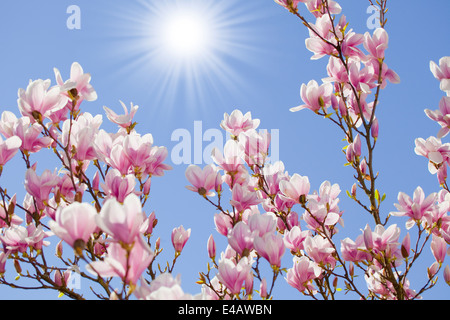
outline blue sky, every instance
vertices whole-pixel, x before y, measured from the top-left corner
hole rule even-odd
[[[11,110],[17,114],[17,88],[26,88],[29,79],[54,79],[53,68],[58,68],[67,79],[72,62],[77,61],[92,75],[92,83],[98,94],[98,101],[83,104],[84,110],[94,114],[103,113],[103,105],[120,112],[119,100],[141,106],[136,117],[139,133],[152,133],[156,145],[164,145],[171,151],[177,142],[170,139],[176,129],[186,129],[194,137],[194,121],[202,121],[203,132],[218,127],[224,113],[238,108],[262,120],[260,128],[280,130],[280,157],[289,172],[308,176],[314,190],[325,180],[340,184],[342,190],[340,207],[344,212],[345,228],[341,228],[341,235],[355,238],[366,223],[368,217],[348,199],[345,193],[353,183],[351,170],[343,166],[341,134],[332,124],[307,111],[291,114],[289,108],[300,104],[299,87],[313,78],[318,81],[326,75],[326,59],[310,61],[311,54],[303,44],[308,32],[298,19],[271,0],[181,1],[113,1],[109,0],[83,1],[49,0],[41,1],[1,1],[0,6],[0,75],[0,111]],[[426,138],[437,133],[439,127],[424,115],[424,108],[436,109],[443,94],[439,89],[439,84],[429,70],[429,62],[450,54],[449,18],[450,3],[446,0],[436,0],[429,7],[421,1],[390,1],[387,28],[390,40],[386,63],[401,76],[401,84],[388,86],[382,93],[378,116],[380,123],[380,136],[376,151],[376,170],[380,171],[379,188],[388,195],[382,207],[385,213],[393,211],[399,190],[411,194],[419,184],[427,194],[439,190],[436,178],[428,173],[426,160],[414,154],[414,140],[418,137]],[[161,178],[155,178],[152,185],[151,200],[145,209],[149,212],[155,210],[159,223],[156,230],[167,252],[167,259],[171,259],[170,231],[179,224],[192,229],[192,235],[174,271],[182,274],[182,285],[186,292],[197,293],[201,289],[195,283],[199,271],[206,271],[206,241],[211,233],[218,239],[213,220],[214,208],[184,187],[187,183],[184,174],[187,165],[181,163]],[[185,67],[155,51],[159,24],[173,4],[192,3],[194,9],[203,11],[213,25],[216,33],[215,46],[209,54]],[[341,5],[351,28],[360,34],[368,31],[368,1],[340,0]],[[0,184],[23,193],[21,162],[17,166],[6,165]],[[0,298],[57,298],[54,292],[24,292],[0,287]],[[81,29],[67,29],[67,9],[71,4],[80,7]],[[285,299],[303,297],[280,279],[274,297]],[[426,298],[447,298],[449,293],[448,287],[441,284]],[[417,288],[423,281],[427,264],[418,267]],[[55,165],[44,156],[38,156],[40,167]],[[104,116],[104,129],[115,129]],[[291,267],[290,257],[286,253],[285,267]],[[397,219],[397,223],[404,229],[404,220]]]

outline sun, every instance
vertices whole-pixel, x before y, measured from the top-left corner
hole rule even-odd
[[[206,54],[210,50],[211,40],[210,35],[211,25],[208,24],[207,20],[195,12],[175,12],[164,21],[162,27],[162,35],[164,50],[170,55],[175,58],[182,59],[200,57],[202,53]]]
[[[144,92],[153,101],[175,108],[192,106],[194,108],[206,108],[205,97],[214,97],[226,99],[235,94],[245,94],[247,83],[243,79],[237,66],[254,64],[254,58],[256,51],[254,43],[255,33],[249,28],[250,22],[260,19],[256,14],[257,2],[251,1],[245,5],[239,0],[229,0],[225,1],[209,0],[137,0],[118,6],[109,8],[109,12],[115,12],[108,31],[117,40],[110,53],[116,62],[114,72],[135,79],[139,79],[134,88],[140,87],[140,92]]]

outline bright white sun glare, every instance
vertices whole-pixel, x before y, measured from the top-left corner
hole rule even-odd
[[[210,27],[205,19],[193,12],[178,12],[167,18],[162,28],[163,31],[161,36],[165,42],[166,50],[172,55],[179,58],[194,57],[199,55],[209,49],[208,46],[210,42],[209,33]]]
[[[137,84],[143,86],[142,91],[165,104],[176,106],[175,100],[183,97],[182,105],[202,105],[201,99],[212,95],[225,97],[244,90],[246,84],[235,65],[255,63],[249,52],[254,53],[255,47],[251,44],[254,37],[248,29],[250,21],[258,18],[248,13],[255,13],[255,8],[250,9],[236,0],[219,1],[215,0],[137,0],[115,9],[116,20],[112,21],[114,36],[120,41],[112,54],[122,60],[116,64],[122,66],[120,72],[136,79],[143,79]]]

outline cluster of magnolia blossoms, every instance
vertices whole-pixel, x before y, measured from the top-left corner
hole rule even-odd
[[[434,111],[426,110],[426,114],[433,120],[439,123],[441,127],[437,138],[416,139],[416,153],[428,158],[430,173],[437,174],[439,182],[444,188],[440,193],[426,197],[420,187],[416,189],[413,199],[403,193],[399,194],[397,208],[399,212],[391,212],[385,222],[381,223],[379,207],[383,199],[376,188],[372,157],[378,136],[379,126],[375,112],[378,104],[380,91],[387,85],[387,81],[398,83],[400,77],[385,64],[385,52],[388,46],[388,35],[384,28],[385,1],[379,2],[381,28],[376,29],[373,33],[358,34],[348,29],[347,19],[343,15],[335,25],[335,14],[341,13],[341,8],[337,2],[330,0],[274,0],[300,18],[309,30],[309,37],[305,42],[307,49],[313,52],[312,60],[328,57],[327,76],[320,85],[314,80],[302,85],[300,94],[304,104],[290,109],[294,112],[304,109],[309,109],[320,115],[330,119],[341,128],[345,135],[348,145],[344,147],[347,163],[356,170],[356,181],[348,195],[375,218],[376,225],[373,232],[368,223],[361,234],[355,241],[348,238],[344,239],[341,244],[342,259],[351,263],[349,269],[353,279],[354,264],[363,270],[370,296],[386,299],[418,298],[420,293],[434,286],[447,249],[449,216],[448,188],[446,182],[449,157],[449,145],[441,143],[440,139],[447,134],[450,127],[446,119],[450,105],[449,95],[450,59],[446,57],[440,60],[439,65],[431,61],[431,71],[440,82],[440,87],[448,96],[442,98],[438,110]],[[411,289],[407,276],[413,264],[417,259],[431,237],[430,247],[436,261],[427,269],[428,282],[417,292]],[[412,247],[409,232],[400,243],[400,229],[395,224],[386,227],[390,215],[409,217],[406,226],[407,230],[417,225],[418,233],[416,245]],[[309,23],[300,12],[298,6],[301,1],[316,18],[316,23]],[[357,196],[358,186],[369,197],[370,205],[366,205]],[[448,266],[444,269],[444,278],[450,284],[450,270]],[[347,289],[356,291],[351,281],[346,278]],[[311,275],[318,270],[309,269]],[[370,101],[371,94],[374,94],[374,100]],[[362,145],[368,146],[364,151]],[[400,268],[403,262],[404,270]],[[367,53],[363,52],[361,45]]]
[[[327,181],[322,184],[318,192],[311,192],[309,178],[295,174],[289,175],[281,161],[271,163],[269,155],[270,143],[270,135],[264,130],[257,131],[259,120],[251,118],[251,114],[235,110],[230,115],[225,113],[221,126],[233,137],[225,143],[223,152],[215,148],[212,152],[213,163],[202,168],[195,165],[189,166],[186,171],[186,179],[192,184],[186,187],[214,205],[218,212],[213,216],[217,232],[222,236],[226,237],[228,245],[217,258],[215,241],[212,234],[208,241],[208,251],[213,267],[208,265],[208,273],[201,273],[199,283],[203,285],[203,292],[209,299],[252,298],[256,290],[261,298],[270,298],[275,281],[279,275],[284,274],[288,283],[306,294],[315,294],[314,280],[320,281],[327,272],[334,269],[337,263],[335,256],[336,251],[332,244],[331,239],[337,232],[336,224],[342,223],[341,212],[338,206],[340,189],[337,184],[332,185]],[[294,256],[293,267],[287,270],[282,265],[282,258],[288,249]],[[267,260],[272,275],[269,279],[263,276],[261,259]],[[224,196],[230,196],[226,207],[223,200]],[[255,281],[259,281],[259,291],[254,289]],[[304,210],[303,214],[299,216],[297,208]],[[300,219],[306,222],[304,228],[300,224]],[[212,276],[213,269],[218,269]]]
[[[432,120],[436,122],[440,125],[440,129],[435,137],[431,136],[425,140],[422,138],[417,138],[415,142],[415,151],[417,155],[423,156],[428,159],[428,169],[431,174],[436,174],[439,184],[446,187],[448,189],[446,182],[447,176],[447,167],[450,162],[450,143],[442,143],[442,138],[448,135],[450,128],[450,123],[449,119],[450,111],[450,57],[444,57],[440,59],[438,66],[434,61],[430,61],[430,69],[433,74],[440,82],[440,89],[447,95],[442,97],[439,103],[439,108],[436,110],[425,109],[426,115]]]
[[[337,224],[343,225],[342,212],[338,207],[340,190],[339,185],[324,181],[318,191],[311,192],[308,177],[295,174],[289,175],[282,162],[269,163],[269,145],[262,143],[266,136],[255,131],[260,120],[252,119],[250,113],[243,115],[241,111],[235,110],[230,115],[226,114],[220,126],[230,133],[232,138],[226,144],[223,151],[213,150],[214,163],[203,168],[191,164],[186,171],[186,178],[192,184],[186,187],[214,205],[218,212],[213,216],[217,232],[226,238],[228,244],[218,259],[213,234],[208,241],[208,253],[211,259],[207,273],[200,273],[200,282],[203,286],[203,297],[210,299],[251,299],[256,291],[264,299],[270,298],[275,281],[279,275],[284,274],[287,283],[306,295],[315,296],[329,280],[336,288],[339,277],[344,279],[349,290],[360,292],[355,282],[356,275],[355,266],[363,270],[370,296],[391,299],[395,298],[393,284],[386,280],[383,271],[387,260],[398,268],[403,264],[415,259],[419,253],[412,248],[409,232],[401,241],[401,229],[395,224],[385,227],[379,223],[372,231],[368,223],[361,234],[355,241],[348,238],[342,240],[339,248],[332,238],[338,232]],[[436,260],[427,271],[434,277],[444,261],[448,236],[442,237],[444,229],[440,227],[443,222],[448,223],[449,199],[447,193],[435,194],[425,197],[422,189],[417,188],[413,199],[402,193],[396,206],[399,211],[390,214],[410,217],[406,224],[408,229],[420,221],[432,238],[430,247]],[[419,298],[418,293],[411,288],[408,279],[403,276],[400,282],[407,298]],[[282,266],[282,259],[287,250],[293,256],[293,263],[290,269]],[[261,259],[265,259],[270,266],[272,276],[268,278],[263,276]],[[227,191],[230,199],[226,205],[224,201]],[[254,289],[255,282],[259,280],[259,290]],[[259,163],[249,159],[262,159]]]
[[[138,108],[132,104],[129,111],[123,103],[124,114],[118,114],[104,106],[108,119],[119,126],[117,132],[107,132],[101,128],[103,119],[101,115],[93,115],[80,109],[82,101],[96,101],[97,95],[90,82],[91,78],[77,62],[72,64],[69,80],[63,81],[60,72],[55,68],[56,85],[51,87],[51,80],[32,80],[26,89],[19,89],[18,96],[19,118],[11,111],[3,111],[0,121],[0,132],[4,138],[0,142],[0,171],[17,153],[21,153],[26,167],[24,184],[26,192],[21,205],[17,196],[8,194],[3,182],[0,191],[0,263],[1,283],[16,287],[6,277],[6,262],[11,259],[19,276],[34,279],[44,287],[51,287],[73,298],[83,298],[68,286],[71,271],[76,270],[83,277],[99,284],[104,293],[95,292],[101,297],[127,298],[142,284],[145,288],[153,280],[158,278],[158,273],[151,267],[161,250],[159,237],[152,245],[151,237],[157,222],[154,212],[146,214],[143,208],[149,196],[152,177],[161,176],[172,167],[164,163],[168,153],[166,148],[154,145],[152,134],[142,135],[136,132],[133,118]],[[44,149],[52,149],[60,165],[60,170],[41,169],[38,163],[32,161],[33,155]],[[171,271],[191,233],[180,226],[172,231],[172,241],[175,251],[175,258],[170,269],[158,269],[162,273]],[[48,265],[44,249],[55,235],[61,239],[56,248],[61,265]],[[63,243],[73,248],[74,258],[63,253]],[[122,286],[112,287],[112,278],[120,279]],[[85,261],[88,273],[84,273],[78,264]],[[161,297],[157,291],[152,297]]]

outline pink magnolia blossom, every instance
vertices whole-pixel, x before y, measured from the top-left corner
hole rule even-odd
[[[232,298],[229,293],[229,292],[226,291],[226,287],[222,284],[220,282],[217,276],[214,276],[211,280],[208,286],[204,284],[203,286],[202,284],[202,299],[207,300],[220,300],[218,299],[227,300],[231,300]]]
[[[233,222],[231,217],[222,213],[218,213],[214,215],[214,221],[216,228],[217,231],[222,235],[227,236],[229,232],[233,227]]]
[[[97,151],[95,147],[94,142],[100,126],[102,123],[102,116],[98,115],[94,116],[89,113],[82,113],[75,121],[69,119],[64,121],[62,128],[61,142],[65,146],[69,147],[73,154],[73,159],[80,161],[93,160],[97,158]],[[70,143],[70,146],[67,145]]]
[[[321,58],[327,55],[331,56],[337,53],[335,46],[336,42],[335,36],[331,32],[332,28],[332,23],[327,14],[317,18],[315,25],[310,25],[313,30],[309,30],[310,38],[306,39],[305,42],[306,48],[314,54],[311,58],[311,60],[316,60]]]
[[[146,166],[146,162],[150,156],[151,150],[153,143],[153,136],[150,134],[141,135],[136,133],[132,133],[126,136],[123,141],[123,149],[124,155],[128,158],[134,169],[135,174],[138,175],[142,174],[145,170]]]
[[[227,236],[229,245],[238,253],[241,255],[247,256],[253,248],[256,232],[252,232],[250,228],[247,224],[241,221],[234,226]]]
[[[185,293],[181,287],[181,280],[179,275],[176,277],[169,273],[162,273],[152,281],[148,284],[147,280],[141,278],[140,282],[142,283],[137,287],[133,293],[140,300],[190,300],[194,298],[192,295]]]
[[[15,208],[16,206],[16,194],[14,194],[9,201],[6,208],[5,209],[4,204],[6,205],[6,201],[3,205],[0,201],[0,228],[2,228],[8,226],[7,221],[12,225],[21,225],[23,221],[23,219],[13,212],[11,216],[8,212],[10,207],[11,208]]]
[[[371,66],[371,67],[374,71],[373,76],[373,80],[377,82],[378,82],[379,78],[381,78],[381,83],[380,88],[383,89],[387,86],[387,81],[392,82],[390,83],[396,84],[400,83],[400,78],[399,76],[396,72],[389,68],[387,64],[383,62],[381,65],[381,73],[380,70],[380,62],[376,60],[371,60],[367,62],[366,61],[366,66]]]
[[[125,156],[125,153],[124,148],[122,144],[117,143],[112,146],[109,156],[105,159],[105,162],[113,168],[117,169],[122,175],[127,175],[133,173],[134,173],[132,163],[129,157]]]
[[[223,154],[216,146],[212,151],[211,157],[216,165],[226,173],[221,180],[226,183],[232,188],[235,183],[242,183],[247,177],[248,172],[244,164],[243,160],[245,156],[243,146],[237,140],[229,139],[225,144],[223,151]]]
[[[135,191],[136,180],[134,176],[130,174],[123,176],[118,170],[114,168],[109,170],[105,177],[105,183],[100,184],[107,197],[114,197],[118,202],[123,203],[126,197]]]
[[[235,174],[239,172],[239,170],[243,165],[244,150],[242,144],[235,140],[229,139],[225,144],[223,150],[223,154],[216,146],[212,151],[211,157],[218,166],[225,171],[230,174]]]
[[[445,238],[446,228],[450,231],[450,217],[448,214],[450,207],[450,196],[446,191],[446,195],[444,199],[442,199],[442,193],[444,192],[439,192],[437,198],[438,198],[437,203],[433,206],[431,210],[426,211],[422,219],[422,226],[430,231],[435,235],[442,236]],[[443,191],[447,190],[442,190]]]
[[[417,155],[420,155],[425,157],[429,160],[428,167],[430,173],[433,174],[437,173],[439,168],[446,165],[444,164],[449,162],[450,154],[450,143],[442,143],[440,139],[431,136],[425,140],[422,138],[417,138],[415,141],[415,148],[414,150]]]
[[[140,231],[142,233],[146,236],[151,235],[153,232],[153,228],[156,226],[157,222],[156,216],[154,211],[146,218],[141,226]]]
[[[373,232],[367,224],[365,228],[363,234],[364,238],[364,242],[367,249],[371,249],[376,254],[380,254],[382,253],[388,257],[393,258],[397,257],[401,259],[401,253],[399,249],[399,244],[400,228],[398,228],[396,224],[391,225],[386,229],[383,225],[377,224]]]
[[[410,220],[406,225],[409,230],[417,221],[421,221],[423,217],[434,209],[437,198],[437,194],[433,193],[426,197],[421,187],[417,187],[415,191],[412,199],[406,194],[401,191],[398,195],[398,199],[399,203],[393,205],[400,211],[396,212],[391,212],[392,215],[397,216],[406,216],[410,218]]]
[[[125,105],[121,100],[120,103],[121,104],[123,108],[124,114],[119,115],[117,114],[109,108],[105,106],[103,107],[106,113],[108,119],[112,122],[118,125],[123,128],[129,128],[132,124],[133,118],[139,107],[139,106],[131,104],[130,110],[129,112],[127,108]]]
[[[335,1],[333,0],[329,0],[327,1],[328,11],[327,11],[325,6],[323,5],[323,1],[321,0],[304,0],[300,2],[305,2],[305,4],[309,11],[317,18],[318,18],[329,13],[332,15],[340,14],[342,9],[340,5]]]
[[[283,237],[279,234],[271,233],[267,233],[261,237],[257,236],[254,241],[254,246],[257,253],[268,261],[272,267],[280,268],[281,264],[281,259],[284,254],[286,248],[283,241]]]
[[[166,147],[160,146],[153,146],[150,151],[149,157],[145,163],[145,173],[151,176],[164,176],[164,171],[170,170],[173,168],[169,165],[162,162],[166,160],[168,155],[168,151]]]
[[[351,238],[346,238],[341,241],[341,250],[342,256],[344,260],[354,262],[367,261],[371,261],[373,256],[368,252],[366,247],[364,241],[363,235],[359,235],[354,242]]]
[[[220,282],[227,288],[232,295],[236,295],[240,293],[241,289],[243,286],[244,281],[248,278],[248,275],[251,271],[252,273],[251,264],[247,258],[248,257],[242,257],[237,264],[231,260],[226,258],[220,261],[218,267],[218,272],[217,277]]]
[[[274,0],[275,2],[289,10],[297,10],[298,4],[299,3],[303,2],[304,3],[311,0]]]
[[[361,59],[361,60],[365,59],[365,56],[363,52],[357,47],[360,45],[364,42],[364,35],[355,32],[351,29],[346,32],[342,41],[341,48],[342,53],[344,57],[348,59],[351,58]]]
[[[294,201],[296,203],[306,203],[306,198],[310,190],[310,185],[308,177],[304,176],[300,176],[300,175],[296,173],[291,177],[290,177],[289,181],[285,180],[280,181],[280,185],[279,185],[281,193],[281,197],[290,200]]]
[[[301,292],[303,292],[306,290],[313,293],[316,291],[312,283],[314,279],[318,278],[321,274],[322,270],[316,263],[312,261],[306,256],[299,257],[293,257],[293,267],[287,271],[286,280],[289,285]]]
[[[38,79],[40,80],[30,81],[30,82],[26,90],[22,89],[19,89],[18,94],[18,99],[17,101],[19,109],[22,115],[29,117],[31,122],[33,123],[37,120],[43,121],[42,117],[48,118],[53,112],[58,111],[66,106],[68,99],[60,94],[60,89],[57,87],[53,87],[49,89],[51,82],[50,80],[46,80]]]
[[[75,202],[66,207],[57,209],[55,216],[55,220],[49,220],[49,226],[56,236],[63,240],[76,250],[80,240],[85,244],[86,244],[97,227],[95,219],[97,212],[91,204]]]
[[[239,136],[239,134],[258,127],[260,123],[260,119],[252,119],[251,112],[247,112],[244,116],[240,110],[236,109],[230,115],[227,113],[224,114],[224,119],[221,123],[220,126],[225,130],[235,137]]]
[[[48,119],[51,120],[52,125],[49,129],[50,131],[59,127],[60,122],[63,121],[67,120],[70,112],[71,112],[72,108],[72,103],[71,101],[67,101],[66,105],[62,108],[58,110],[52,112],[48,115]]]
[[[336,183],[332,184],[328,181],[324,181],[319,188],[319,192],[314,192],[310,195],[310,199],[314,199],[321,203],[327,203],[328,211],[332,212],[339,213],[339,209],[338,205],[339,201],[340,201],[338,197],[341,191],[340,186]]]
[[[388,34],[384,28],[375,28],[372,37],[368,31],[364,35],[364,47],[368,52],[372,58],[379,59],[384,59],[385,55],[385,51],[388,47],[389,38]]]
[[[364,277],[368,288],[368,290],[378,295],[383,299],[388,300],[395,300],[397,299],[394,293],[397,292],[396,291],[393,285],[390,281],[386,280],[386,277],[381,273],[383,272],[376,267],[372,266],[367,270]],[[409,281],[406,277],[402,282],[402,288],[405,293],[405,299],[419,299],[421,298],[414,290],[410,289],[410,285]]]
[[[361,114],[368,122],[371,118],[373,109],[373,102],[367,102],[368,97],[368,93],[362,92],[356,97],[353,91],[350,89],[346,98],[346,103],[344,104],[342,99],[340,98],[339,111],[343,114],[350,116],[356,127],[360,127],[362,123]]]
[[[322,230],[323,226],[327,227],[334,226],[341,220],[340,213],[336,212],[330,211],[328,202],[318,201],[314,198],[309,200],[307,205],[308,209],[304,212],[303,217],[304,221],[306,222],[309,229],[314,230]]]
[[[327,68],[328,77],[322,79],[323,83],[334,82],[345,84],[349,81],[348,73],[346,68],[345,67],[345,66],[340,59],[335,57],[336,56],[330,56]]]
[[[18,119],[15,114],[10,111],[4,111],[1,116],[0,123],[0,132],[6,139],[15,135],[15,127]]]
[[[111,236],[115,240],[127,244],[131,244],[135,242],[140,232],[140,228],[144,221],[144,215],[142,211],[142,205],[139,199],[135,194],[131,193],[124,199],[123,204],[119,203],[115,198],[111,198],[106,201],[98,215],[96,215],[95,220],[98,227],[103,231]]]
[[[72,180],[69,173],[66,172],[63,176],[58,179],[58,182],[53,191],[54,194],[59,196],[70,203],[74,201],[75,201],[75,197],[77,193],[83,195],[87,187],[85,184],[81,184],[81,185],[77,183],[79,181],[75,178],[73,178],[76,184],[76,189],[74,189],[74,186]]]
[[[196,165],[189,165],[185,172],[186,179],[193,185],[189,186],[186,186],[187,189],[198,193],[203,196],[213,196],[216,194],[211,190],[215,190],[220,174],[217,171],[215,165],[207,165],[202,169]]]
[[[305,239],[304,244],[305,251],[312,260],[321,266],[324,265],[329,265],[332,269],[336,264],[336,259],[332,256],[335,250],[329,241],[320,235],[317,235],[313,237],[309,237]]]
[[[433,235],[433,236],[430,247],[434,257],[439,264],[442,264],[444,260],[447,253],[447,244],[445,240],[441,237],[440,237]]]
[[[50,194],[53,190],[58,184],[60,178],[54,173],[49,170],[44,171],[39,177],[33,168],[29,168],[26,172],[25,177],[25,187],[28,193],[32,196],[40,203],[44,204],[48,202]]]
[[[71,66],[70,77],[65,83],[62,79],[60,71],[56,68],[54,68],[54,72],[57,83],[63,93],[68,96],[67,91],[75,89],[78,95],[79,99],[78,105],[82,100],[91,101],[95,101],[97,98],[97,94],[96,92],[90,83],[91,79],[91,75],[88,73],[84,73],[83,69],[78,62],[74,62]]]
[[[47,148],[52,144],[53,140],[51,137],[40,137],[42,130],[42,126],[36,123],[30,125],[30,121],[28,117],[23,117],[18,119],[15,127],[14,134],[22,140],[22,144],[20,148],[24,153],[35,153],[43,148]]]
[[[272,214],[268,213],[263,214],[255,213],[257,214],[252,214],[248,219],[247,224],[252,232],[255,232],[257,236],[262,237],[266,234],[268,233],[272,233],[276,231],[277,221],[275,217]]]
[[[26,227],[22,226],[13,225],[7,228],[0,237],[3,246],[7,251],[9,253],[26,252],[29,246],[30,247],[38,250],[43,248],[41,246],[48,246],[49,242],[42,240],[50,235],[43,231],[42,225],[36,226],[33,224],[31,224]]]
[[[17,136],[13,136],[4,140],[0,137],[0,174],[4,165],[13,158],[18,151],[22,144],[22,140],[18,137]]]
[[[425,109],[425,112],[428,117],[434,121],[436,121],[441,127],[437,135],[437,138],[440,139],[444,137],[449,133],[450,129],[450,97],[443,96],[440,101],[438,110],[433,111],[429,109]]]
[[[56,270],[54,274],[54,281],[57,286],[61,286],[62,287],[66,286],[69,282],[70,281],[71,271],[69,270],[66,271],[62,274],[60,270]]]
[[[99,129],[95,138],[93,144],[97,153],[97,157],[99,161],[106,162],[109,157],[110,157],[111,153],[111,149],[117,144],[121,144],[124,137],[120,136],[116,137],[114,134],[108,133],[104,129]]]
[[[232,191],[232,197],[229,203],[235,208],[237,212],[242,212],[254,205],[259,204],[262,200],[258,198],[257,194],[249,189],[245,186],[241,186],[240,184],[234,184]]]
[[[262,170],[261,174],[263,175],[266,183],[266,188],[269,194],[273,196],[277,195],[280,190],[279,185],[281,181],[285,180],[289,180],[289,176],[285,169],[284,163],[282,161],[278,161],[274,163],[267,163]],[[263,198],[267,198],[267,195],[263,192],[260,193]],[[269,209],[265,211],[270,211]]]
[[[288,229],[290,229],[294,227],[295,226],[300,226],[299,217],[298,213],[294,211],[290,211],[292,212],[289,212],[286,218],[287,225],[279,218],[278,221],[278,227],[280,230],[284,230],[283,226]],[[281,220],[282,224],[280,228],[280,220]]]
[[[90,263],[87,268],[90,273],[104,277],[120,277],[126,284],[135,285],[138,281],[142,274],[147,268],[154,258],[154,253],[142,237],[138,237],[132,247],[128,252],[118,242],[113,242],[108,246],[106,255],[103,260],[98,260]]]
[[[191,229],[184,230],[186,229],[182,226],[182,225],[177,228],[173,228],[171,236],[172,244],[174,248],[177,253],[181,253],[185,245],[189,238],[191,233]]]
[[[295,107],[290,109],[291,112],[296,112],[306,108],[311,110],[317,112],[321,109],[325,109],[331,106],[331,98],[333,91],[333,87],[331,83],[325,83],[319,86],[315,80],[311,80],[307,85],[302,84],[301,88],[300,93],[302,99],[305,104]]]
[[[372,65],[369,65],[361,69],[361,63],[358,61],[354,61],[356,62],[349,63],[349,71],[348,73],[350,82],[353,86],[358,92],[370,93],[372,88],[373,88],[377,85],[373,81],[373,75],[374,71]]]
[[[446,57],[442,57],[439,61],[439,67],[434,61],[430,61],[430,69],[434,76],[434,77],[440,81],[440,89],[445,92],[449,95],[450,95],[450,57],[448,56]]]
[[[294,253],[300,253],[303,249],[304,251],[304,241],[307,237],[311,236],[311,231],[309,230],[302,231],[300,226],[294,226],[289,230],[284,232],[284,243],[286,247]]]
[[[243,146],[244,156],[244,160],[249,166],[258,165],[262,166],[265,162],[268,156],[271,138],[270,132],[266,131],[258,132],[253,129],[245,133],[241,133],[239,137],[239,143]]]

